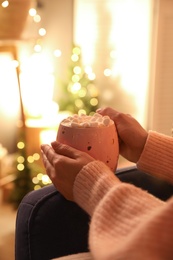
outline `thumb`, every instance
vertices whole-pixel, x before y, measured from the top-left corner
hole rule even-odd
[[[78,157],[78,150],[72,147],[65,144],[60,143],[56,141],[55,141],[51,143],[51,145],[55,152],[59,154],[60,155],[61,155],[74,159]]]

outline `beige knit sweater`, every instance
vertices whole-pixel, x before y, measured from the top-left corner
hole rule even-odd
[[[119,181],[106,165],[99,161],[94,161],[85,166],[76,177],[74,188],[74,197],[77,204],[82,208],[91,216],[91,220],[89,234],[89,247],[90,253],[80,254],[73,256],[64,257],[58,259],[95,259],[100,260],[104,259],[123,260],[151,260],[169,260],[173,259],[173,198],[165,202],[158,199],[144,191],[130,184],[123,183]],[[138,169],[158,177],[163,178],[173,183],[173,138],[169,137],[150,131],[148,137],[147,141],[142,154],[137,164]]]

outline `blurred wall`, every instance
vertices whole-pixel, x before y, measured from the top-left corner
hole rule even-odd
[[[92,66],[96,76],[96,83],[100,91],[100,106],[111,106],[116,109],[126,113],[130,113],[134,116],[145,126],[147,125],[147,93],[149,85],[150,67],[151,30],[153,19],[153,1],[147,0],[126,0],[122,1],[116,0],[93,0],[74,0],[74,41],[82,47],[84,64]]]
[[[151,88],[148,94],[150,101],[149,111],[148,115],[149,119],[149,128],[167,135],[172,135],[173,121],[173,0],[156,0],[154,12],[156,17],[156,22],[154,36],[155,34],[155,42],[153,45],[152,57],[151,66]]]

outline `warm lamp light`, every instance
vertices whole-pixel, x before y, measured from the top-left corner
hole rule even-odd
[[[53,99],[54,83],[53,67],[50,60],[48,56],[43,53],[35,53],[27,59],[21,63],[21,75],[20,73],[21,86],[24,108],[27,116],[32,117],[44,117],[46,116],[50,118],[49,115],[58,114],[58,104],[56,104],[51,100]]]
[[[0,80],[1,91],[0,100],[0,110],[3,111],[4,115],[5,115],[10,118],[13,117],[19,113],[19,103],[18,90],[18,83],[16,73],[16,64],[12,58],[10,54],[9,54],[4,53],[0,55],[0,69],[1,67]]]
[[[57,130],[44,130],[40,132],[40,144],[49,144],[53,141],[56,140]]]

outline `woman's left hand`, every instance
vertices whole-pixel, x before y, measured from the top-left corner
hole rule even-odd
[[[51,143],[52,147],[46,144],[45,145],[41,145],[42,157],[44,166],[49,177],[59,192],[67,199],[73,201],[73,186],[76,176],[85,165],[94,160],[91,156],[86,153],[82,152],[71,147],[67,145],[62,144],[55,141],[56,142]]]

